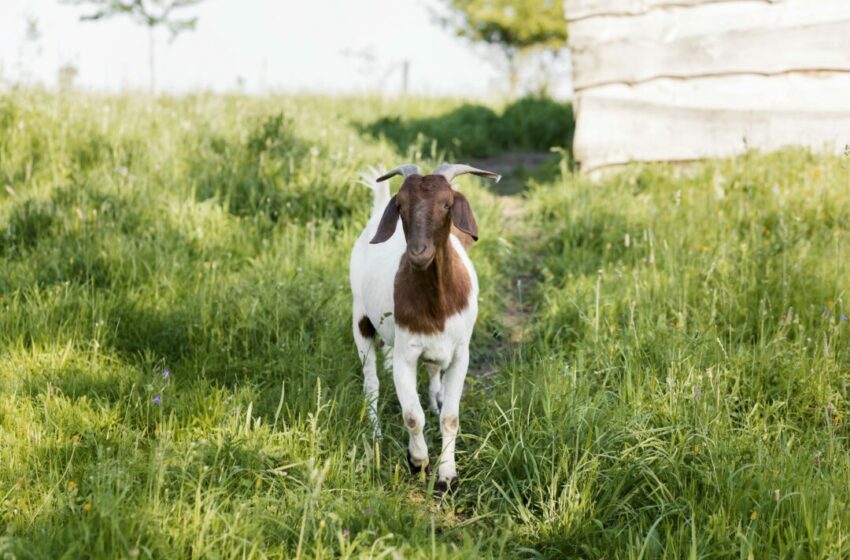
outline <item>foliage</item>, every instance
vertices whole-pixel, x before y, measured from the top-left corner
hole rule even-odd
[[[502,118],[504,123],[503,128],[507,136],[504,140],[505,147],[516,147],[529,150],[547,150],[553,147],[562,147],[571,150],[574,130],[574,117],[571,104],[555,102],[545,97],[535,96],[528,96],[510,104],[505,108]]]
[[[375,137],[383,137],[390,141],[402,152],[412,146],[426,146],[435,142],[436,149],[457,158],[490,156],[507,150],[548,150],[552,147],[570,147],[572,142],[573,118],[571,104],[557,102],[548,98],[534,96],[520,99],[508,105],[500,115],[486,106],[466,104],[442,115],[419,118],[407,118],[400,116],[384,116],[361,128]]]
[[[476,42],[481,42],[499,46],[516,52],[533,48],[542,48],[556,50],[566,46],[567,29],[562,2],[551,0],[446,0],[450,9],[456,14],[456,18],[446,22],[454,27],[458,35]]]
[[[203,0],[67,0],[68,2],[79,5],[90,5],[96,10],[81,17],[82,21],[95,21],[119,15],[129,16],[133,21],[150,28],[164,26],[169,30],[172,38],[184,31],[194,29],[197,23],[197,17],[181,18],[174,17],[173,11],[198,4]]]
[[[460,106],[455,101],[212,96],[178,98],[54,96],[18,91],[0,97],[0,528],[0,554],[11,557],[409,557],[413,558],[590,557],[849,557],[849,453],[847,280],[850,210],[848,160],[793,151],[688,165],[636,165],[596,183],[569,173],[565,161],[560,176],[544,184],[532,183],[521,216],[508,219],[503,204],[471,177],[462,178],[483,234],[472,255],[480,275],[482,312],[472,346],[475,369],[464,398],[459,447],[460,493],[441,501],[406,471],[406,436],[388,373],[381,373],[383,441],[372,442],[350,330],[347,251],[367,218],[370,194],[350,180],[368,164],[393,165],[404,157],[388,144],[359,136],[355,124],[390,113],[426,118]],[[511,345],[506,313],[527,332]],[[432,446],[439,441],[439,428],[429,415],[425,434]]]
[[[440,22],[471,42],[484,44],[499,50],[505,59],[511,95],[515,95],[519,82],[519,67],[523,59],[533,52],[543,51],[556,54],[566,46],[567,29],[562,0],[444,0],[451,15],[441,17]]]

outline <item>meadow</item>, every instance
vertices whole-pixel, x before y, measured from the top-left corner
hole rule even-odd
[[[461,408],[458,493],[439,498],[430,483],[407,473],[406,436],[388,373],[381,373],[382,441],[372,440],[351,333],[348,254],[368,215],[371,193],[352,181],[367,165],[414,162],[428,168],[444,158],[476,156],[510,148],[541,148],[504,107],[471,110],[518,141],[453,138],[441,116],[469,110],[460,99],[196,96],[158,98],[12,91],[0,94],[0,552],[4,558],[845,558],[850,556],[850,325],[846,291],[850,270],[850,157],[822,156],[796,150],[680,165],[634,165],[595,180],[574,173],[567,149],[538,172],[520,172],[522,193],[505,197],[471,176],[459,180],[477,215],[481,237],[472,254],[483,287],[470,376]],[[433,449],[440,431],[429,413],[425,435]],[[426,123],[430,135],[415,134],[417,123]]]

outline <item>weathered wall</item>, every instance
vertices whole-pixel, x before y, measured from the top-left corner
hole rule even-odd
[[[633,161],[684,160],[733,155],[749,148],[774,149],[794,144],[840,153],[850,144],[850,0],[565,0],[576,94],[577,124],[574,149],[583,171]]]

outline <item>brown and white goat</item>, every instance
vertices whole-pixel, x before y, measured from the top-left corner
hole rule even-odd
[[[466,246],[478,238],[478,230],[470,204],[451,184],[454,177],[466,173],[500,179],[498,174],[465,165],[443,164],[430,175],[420,175],[416,165],[403,165],[375,179],[363,177],[374,193],[372,216],[352,250],[350,272],[353,297],[353,332],[363,367],[365,393],[376,436],[380,437],[377,415],[378,383],[375,349],[382,341],[385,346],[385,364],[392,365],[393,378],[405,425],[409,433],[408,459],[411,469],[417,472],[429,466],[428,450],[423,435],[425,417],[417,393],[416,374],[418,361],[423,360],[429,373],[429,400],[431,409],[440,417],[442,448],[438,463],[437,490],[445,491],[456,485],[455,441],[459,430],[459,404],[469,361],[469,344],[477,314],[478,283],[475,270],[466,252]],[[397,195],[390,197],[386,180],[396,175],[404,175],[404,181]]]

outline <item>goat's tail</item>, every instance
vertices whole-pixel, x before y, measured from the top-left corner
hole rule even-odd
[[[377,167],[369,166],[366,171],[360,173],[357,182],[370,188],[373,193],[373,205],[371,215],[382,214],[390,199],[389,181],[378,183],[375,179],[382,176],[385,172],[384,167]]]

